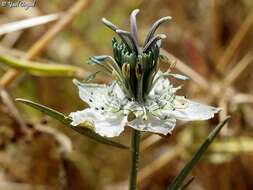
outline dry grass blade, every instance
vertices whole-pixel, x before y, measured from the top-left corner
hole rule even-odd
[[[66,135],[58,130],[49,126],[42,125],[38,124],[40,125],[35,125],[35,128],[40,131],[45,133],[50,134],[56,139],[60,146],[60,150],[63,154],[67,156],[69,153],[70,155],[73,150],[73,147],[71,139]]]
[[[245,37],[252,27],[251,27],[253,23],[253,10],[252,10],[248,12],[250,13],[249,14],[238,30],[238,31],[233,38],[229,45],[225,51],[223,55],[218,62],[218,64],[217,66],[220,71],[222,71],[225,67],[231,60],[237,50],[239,49],[240,45],[244,39]]]
[[[212,23],[213,45],[213,49],[215,57],[216,57],[220,54],[221,50],[221,20],[220,9],[221,1],[217,0],[212,0],[214,1],[210,1],[211,6],[210,7],[210,14]]]
[[[0,96],[3,102],[7,107],[12,116],[14,117],[19,124],[20,127],[22,131],[23,131],[27,132],[28,130],[26,126],[25,122],[22,117],[15,105],[12,99],[6,90],[2,89],[0,91]]]
[[[14,48],[10,48],[8,45],[8,47],[0,45],[0,53],[3,54],[9,55],[17,57],[24,57],[25,53],[24,52]]]
[[[189,77],[200,86],[204,89],[209,89],[210,87],[208,81],[203,77],[188,66],[180,60],[173,55],[167,52],[166,50],[162,49],[161,50],[161,54],[165,55],[169,60],[176,61],[176,68],[181,72]]]
[[[144,139],[141,143],[141,151],[144,151],[145,150],[156,143],[160,140],[162,139],[162,137],[158,135],[154,134],[151,134],[150,136]]]
[[[236,94],[234,97],[233,95],[232,102],[236,104],[245,103],[253,103],[253,96],[252,94],[248,94],[238,93],[240,94]]]
[[[251,51],[250,53],[246,54],[242,59],[242,60],[238,62],[238,63],[228,74],[224,80],[225,85],[229,86],[230,85],[234,82],[247,67],[251,64],[253,60],[253,55]]]
[[[38,185],[23,183],[18,183],[10,181],[3,181],[1,182],[0,183],[0,189],[9,190],[32,190],[36,189],[37,190],[46,190],[53,189],[56,187],[45,185]]]
[[[92,0],[79,0],[65,13],[63,15],[61,19],[45,34],[33,45],[25,55],[24,58],[28,60],[33,58],[37,56],[42,53],[42,52],[47,46],[50,41],[58,34],[68,26],[77,15],[78,14],[92,2]],[[0,80],[0,86],[4,88],[5,88],[10,84],[18,77],[19,73],[20,72],[12,69],[11,68]]]
[[[179,146],[175,146],[171,148],[162,155],[160,156],[155,160],[147,165],[147,166],[140,170],[140,171],[138,175],[138,180],[137,178],[138,183],[144,180],[165,166],[179,155],[183,151],[183,147]]]
[[[0,35],[1,35],[16,31],[21,30],[32,27],[44,24],[57,20],[60,16],[60,14],[50,14],[48,15],[40,16],[32,18],[22,20],[8,23],[6,24],[0,25]]]
[[[20,31],[13,32],[6,35],[5,35],[1,41],[1,44],[6,47],[13,47],[18,40],[22,35],[23,31],[22,30],[18,30]]]

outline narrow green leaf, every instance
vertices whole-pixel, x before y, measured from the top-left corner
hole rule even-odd
[[[193,157],[185,166],[181,171],[179,175],[177,176],[168,189],[169,190],[178,190],[183,183],[185,179],[190,172],[200,159],[206,151],[209,146],[218,134],[222,128],[228,121],[230,117],[228,115],[221,123],[217,125],[215,129],[214,128],[210,134],[209,134],[207,138],[198,150]]]
[[[185,190],[195,179],[194,175],[193,177],[192,177],[179,189],[181,190]]]
[[[64,125],[69,127],[73,129],[79,133],[97,141],[101,143],[109,145],[120,148],[126,149],[129,147],[126,147],[126,146],[116,142],[103,137],[97,134],[89,127],[83,126],[84,125],[77,127],[79,126],[73,126],[70,124],[72,120],[71,119],[71,118],[55,110],[40,104],[28,100],[17,98],[16,100],[27,105],[28,105],[57,120],[64,124]]]
[[[79,72],[80,72],[80,68],[75,66],[59,64],[49,64],[36,62],[19,59],[13,57],[0,55],[0,63],[2,63],[14,68],[19,69],[37,76],[65,76],[69,77],[77,75],[75,74]]]

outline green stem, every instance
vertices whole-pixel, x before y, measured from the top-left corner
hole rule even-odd
[[[38,76],[72,76],[70,77],[77,76],[75,75],[79,72],[81,72],[80,68],[73,66],[69,65],[57,64],[51,63],[53,64],[45,64],[40,62],[30,61],[19,59],[13,57],[0,55],[0,62],[9,66],[28,72]]]
[[[129,190],[136,190],[137,186],[137,175],[139,159],[139,147],[141,134],[140,131],[134,130],[132,132],[132,149],[131,151],[132,155],[131,160],[131,164],[130,179]]]

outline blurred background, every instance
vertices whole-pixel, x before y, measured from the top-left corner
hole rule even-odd
[[[161,26],[159,31],[167,35],[162,46],[171,60],[177,63],[173,72],[185,74],[192,79],[183,82],[183,89],[178,92],[197,101],[223,108],[222,112],[214,118],[205,122],[178,123],[172,135],[164,137],[150,134],[143,134],[138,181],[139,190],[165,190],[185,164],[192,156],[211,130],[228,114],[233,117],[210,148],[207,153],[190,174],[196,178],[187,189],[202,190],[253,190],[253,87],[253,55],[252,51],[253,37],[253,0],[247,0],[135,0],[108,0],[104,1],[96,0],[37,0],[35,5],[26,10],[21,7],[4,7],[1,0],[0,9],[0,55],[31,59],[45,63],[56,63],[77,66],[82,69],[78,75],[56,77],[40,76],[28,72],[16,71],[0,62],[0,89],[1,93],[0,106],[0,190],[32,190],[36,189],[55,190],[61,189],[76,190],[110,190],[127,189],[130,160],[130,152],[98,143],[67,128],[58,122],[28,107],[13,101],[18,97],[29,99],[51,107],[68,115],[72,111],[84,109],[87,105],[79,99],[77,90],[72,82],[72,78],[84,78],[95,72],[96,68],[86,64],[89,56],[104,54],[112,55],[111,38],[116,35],[102,24],[101,18],[105,17],[123,29],[129,29],[129,13],[138,7],[141,11],[137,19],[140,38],[143,41],[149,28],[158,18],[169,15],[173,17],[171,21]],[[44,23],[39,24],[38,20],[29,22],[27,29],[22,20],[56,13]],[[121,136],[114,139],[129,146],[130,139],[129,128]],[[95,81],[100,83],[111,82],[111,77],[100,73]],[[16,25],[10,27],[5,26],[16,21]],[[173,81],[176,86],[179,81]]]

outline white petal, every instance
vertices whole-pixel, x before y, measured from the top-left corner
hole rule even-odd
[[[71,125],[76,126],[83,123],[87,121],[93,124],[93,120],[96,119],[96,115],[92,109],[85,109],[85,110],[73,112],[68,115],[70,116],[72,120]]]
[[[106,85],[97,84],[87,83],[82,83],[76,80],[73,80],[74,84],[78,87],[79,91],[79,95],[82,100],[89,104],[90,107],[99,107],[103,106],[108,94],[108,89]]]
[[[111,88],[114,88],[112,89],[113,91],[113,93],[118,97],[116,98],[123,99],[126,97],[124,93],[120,87],[117,82],[114,82],[111,86]]]
[[[107,120],[107,122],[103,121],[96,121],[95,131],[102,136],[109,137],[115,137],[120,135],[123,131],[125,126],[127,122],[127,118],[125,117],[123,118],[121,118],[121,121],[119,118],[115,119]]]
[[[95,132],[101,135],[101,136],[112,137],[118,136],[124,129],[124,127],[126,124],[127,119],[125,116],[117,114],[107,113],[105,112],[102,114],[96,110],[92,109],[93,108],[89,108],[81,111],[73,112],[69,115],[72,119],[72,125],[76,126],[84,122],[89,122],[93,124],[94,126]]]
[[[177,87],[173,88],[173,86],[170,82],[166,77],[167,76],[172,76],[178,79],[184,80],[188,79],[188,77],[183,75],[177,74],[172,74],[170,73],[165,76],[163,72],[159,70],[156,74],[154,78],[153,87],[149,93],[149,98],[153,99],[158,98],[160,99],[162,94],[162,96],[168,96],[173,94],[182,87]]]
[[[110,108],[113,109],[119,109],[120,105],[121,104],[126,103],[127,99],[123,92],[117,83],[118,82],[114,82],[110,85],[109,86],[105,85],[89,83],[82,83],[76,80],[72,80],[78,88],[79,90],[79,95],[81,99],[87,103],[88,103],[91,108],[104,109]]]
[[[129,126],[137,130],[144,131],[152,132],[153,133],[157,133],[161,134],[166,135],[169,133],[171,133],[174,128],[176,124],[176,119],[172,118],[165,120],[160,120],[160,119],[149,114],[147,118],[149,119],[145,120],[144,120],[140,117],[128,123]]]
[[[173,86],[170,83],[168,79],[163,79],[165,78],[161,77],[158,79],[157,80],[149,94],[149,96],[152,96],[165,93],[168,93]]]
[[[213,115],[221,110],[221,109],[206,105],[200,103],[185,99],[185,105],[181,107],[175,108],[175,110],[170,110],[169,112],[167,111],[168,116],[170,117],[174,117],[179,120],[189,121],[198,120],[207,120],[215,116]]]

